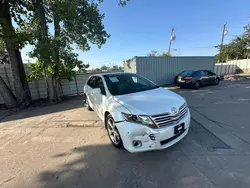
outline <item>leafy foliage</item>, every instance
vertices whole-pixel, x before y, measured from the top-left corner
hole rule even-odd
[[[59,80],[66,79],[70,81],[71,81],[73,76],[78,72],[86,72],[86,69],[90,66],[87,64],[86,66],[82,61],[78,61],[76,62],[75,63],[76,66],[75,66],[71,63],[67,64],[68,63],[63,63],[58,66],[61,66],[56,68],[58,68],[57,77],[56,79]],[[31,71],[27,76],[28,81],[37,80],[38,80],[45,76],[45,72],[44,74],[42,63],[38,60],[34,63],[29,63],[27,64],[30,69],[31,67]],[[48,66],[47,70],[51,75],[55,74],[54,69],[50,66]],[[76,69],[72,68],[73,67],[77,67]]]
[[[30,81],[34,80],[38,80],[43,77],[44,77],[44,73],[43,71],[41,62],[37,60],[35,63],[28,63],[27,66],[32,69],[30,70],[32,71],[31,73],[27,75],[27,80]]]
[[[168,52],[162,52],[162,56],[166,56],[170,57],[172,55]]]
[[[16,45],[15,48],[20,49],[27,44],[32,45],[32,51],[28,52],[31,58],[39,59],[33,64],[29,64],[32,71],[28,78],[29,80],[38,79],[43,76],[45,76],[47,87],[47,92],[49,92],[48,87],[48,73],[52,76],[53,80],[59,81],[62,79],[66,79],[70,80],[76,71],[83,72],[90,66],[78,59],[78,54],[74,52],[76,48],[85,51],[90,50],[90,44],[95,44],[100,48],[110,36],[105,30],[103,23],[104,15],[99,12],[98,5],[104,0],[19,0],[8,0],[8,3],[12,20],[14,20],[16,27],[14,31],[3,37],[13,41],[12,43]],[[119,6],[125,6],[129,0],[119,0]],[[0,29],[0,39],[3,39]]]
[[[123,71],[123,67],[116,65],[110,66],[104,65],[99,68],[97,68],[89,70],[89,72],[93,73],[106,72],[119,71]]]
[[[148,53],[147,56],[159,56],[159,52],[155,50],[150,50],[152,51]]]
[[[5,46],[4,42],[0,39],[0,64],[9,64],[8,56]]]
[[[171,54],[167,52],[165,52],[159,53],[158,51],[154,50],[151,51],[151,52],[146,55],[149,56],[154,56],[152,57],[157,56],[171,56]]]
[[[79,49],[85,51],[90,49],[89,43],[96,44],[99,48],[104,44],[109,36],[105,30],[102,22],[104,15],[99,13],[98,4],[94,2],[90,2],[86,0],[81,1],[77,0],[67,1],[62,0],[58,1],[46,0],[48,1],[44,1],[44,5],[46,20],[46,24],[50,25],[54,24],[54,33],[48,33],[48,39],[43,41],[35,40],[41,38],[41,33],[39,29],[40,28],[38,19],[35,15],[35,13],[31,13],[27,18],[27,23],[22,25],[22,30],[28,30],[27,25],[33,25],[31,27],[34,39],[30,41],[34,46],[34,50],[30,53],[30,57],[40,59],[43,55],[40,53],[45,53],[48,58],[45,63],[46,68],[57,80],[66,79],[64,78],[71,79],[71,75],[76,71],[72,70],[76,68],[81,71],[90,65],[84,65],[82,61],[78,60],[78,55],[72,51],[75,49],[71,46],[75,46]],[[40,70],[45,70],[41,69],[37,69]]]

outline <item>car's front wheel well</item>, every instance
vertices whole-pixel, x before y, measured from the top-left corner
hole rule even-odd
[[[105,128],[107,128],[106,123],[106,119],[109,114],[110,114],[107,110],[104,114],[104,115]]]

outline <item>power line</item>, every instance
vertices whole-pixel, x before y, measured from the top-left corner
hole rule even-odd
[[[181,47],[178,48],[182,49],[200,49],[205,48],[203,49],[210,48],[214,48],[215,46],[216,45],[213,45],[209,46],[193,46],[187,47],[189,46]]]

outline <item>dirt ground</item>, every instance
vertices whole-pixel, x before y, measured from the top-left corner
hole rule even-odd
[[[192,116],[191,128],[189,134],[179,143],[165,150],[131,154],[124,150],[115,149],[110,143],[103,125],[94,112],[90,112],[82,105],[82,96],[73,98],[60,104],[42,107],[31,108],[25,111],[16,113],[5,111],[0,111],[0,187],[27,188],[39,187],[56,188],[106,188],[146,188],[165,187],[169,188],[214,187],[236,188],[250,187],[250,125],[249,121],[250,97],[250,81],[224,81],[218,86],[205,87],[198,90],[171,88],[185,97],[191,110]]]

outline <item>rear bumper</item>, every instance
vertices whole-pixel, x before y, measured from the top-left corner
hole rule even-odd
[[[190,113],[188,109],[188,113],[177,123],[167,127],[156,129],[152,129],[146,126],[129,122],[126,121],[118,123],[116,125],[121,136],[123,143],[124,147],[130,152],[140,152],[152,150],[159,150],[167,148],[171,146],[179,141],[186,136],[189,130],[190,122]],[[181,125],[179,124],[184,123],[185,129],[184,131],[177,135],[174,134],[174,127],[177,125]],[[143,144],[139,147],[135,147],[133,143],[133,141],[139,141]],[[152,141],[152,137],[153,135],[154,139]]]
[[[193,87],[194,85],[195,84],[191,81],[185,82],[180,82],[176,81],[175,80],[174,85],[181,87]]]

